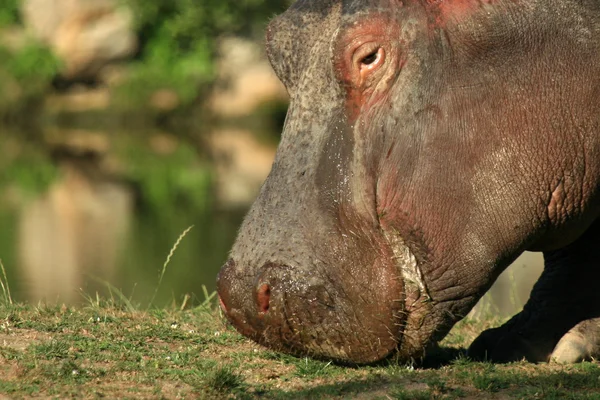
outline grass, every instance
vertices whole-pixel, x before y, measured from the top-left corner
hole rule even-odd
[[[179,307],[142,309],[134,304],[116,288],[112,288],[109,299],[87,296],[87,306],[77,308],[58,305],[25,305],[12,302],[4,268],[0,260],[0,397],[17,398],[41,397],[64,398],[117,398],[288,399],[464,399],[487,398],[544,399],[600,399],[600,363],[589,362],[568,366],[552,364],[531,364],[524,362],[501,365],[470,361],[465,354],[465,347],[484,329],[497,325],[502,321],[466,319],[457,324],[437,350],[432,351],[421,365],[406,365],[389,359],[375,366],[347,367],[308,358],[297,358],[268,350],[244,338],[224,322],[215,306],[215,293],[209,294],[203,286],[204,303],[187,310],[188,296]],[[163,265],[158,281],[160,285],[172,255],[191,227],[179,236]]]
[[[12,305],[13,303],[12,297],[11,295],[5,268],[3,263],[1,259],[0,260],[0,267],[2,274],[2,276],[0,276],[0,287],[1,291],[0,296],[0,301]]]
[[[171,259],[178,247],[182,240],[193,227],[193,225],[191,225],[182,232],[172,247],[164,263],[160,273],[158,283],[148,307],[151,307],[157,295],[161,285],[164,276]],[[205,293],[206,295],[206,290],[207,289],[203,288]],[[183,306],[182,304],[183,309],[185,305],[185,301]]]
[[[567,366],[519,362],[506,365],[473,362],[464,356],[464,348],[480,330],[486,327],[486,322],[462,321],[442,344],[444,350],[432,355],[425,366],[407,366],[390,361],[374,366],[351,368],[305,358],[296,358],[265,349],[242,337],[224,323],[216,311],[207,304],[183,311],[179,308],[131,311],[116,300],[98,300],[86,307],[76,308],[61,306],[11,304],[5,300],[0,307],[0,394],[13,398],[39,397],[116,398],[160,398],[307,399],[312,398],[335,399],[459,399],[463,398],[570,399],[600,399],[600,367],[597,362]]]

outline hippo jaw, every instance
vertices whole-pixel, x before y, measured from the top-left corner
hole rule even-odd
[[[255,274],[246,275],[236,264],[235,257],[230,259],[219,274],[218,287],[222,310],[229,321],[243,334],[268,347],[293,354],[356,364],[372,363],[396,353],[403,347],[414,349],[422,348],[421,343],[403,342],[403,332],[408,321],[405,303],[408,295],[411,309],[422,300],[421,291],[424,287],[416,266],[416,260],[401,240],[396,239],[393,245],[387,244],[362,257],[349,257],[358,262],[365,262],[373,273],[366,273],[364,277],[351,275],[368,269],[364,267],[343,269],[339,274],[327,264],[313,261],[310,269],[269,261]],[[323,256],[324,249],[314,249],[321,259],[333,259],[343,265],[348,257],[339,254],[351,252],[349,244],[344,244],[341,249],[329,248],[334,257]],[[404,279],[408,280],[409,284],[405,293]],[[384,241],[376,241],[375,245],[380,246]]]

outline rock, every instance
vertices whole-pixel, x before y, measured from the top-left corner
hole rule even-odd
[[[67,92],[58,94],[54,93],[45,97],[45,108],[52,112],[84,112],[94,110],[106,110],[110,104],[110,92],[108,88],[102,86],[95,88],[84,88],[80,85],[73,88]]]
[[[126,9],[117,5],[117,1],[109,0],[24,0],[22,7],[23,22],[32,35],[49,45],[56,55],[61,58],[64,64],[62,76],[70,80],[94,78],[104,66],[116,60],[126,58],[134,54],[137,48],[137,40],[133,30],[131,13]]]
[[[209,101],[211,111],[220,116],[229,117],[248,115],[260,104],[271,100],[282,100],[287,101],[288,97],[286,90],[273,71],[264,53],[263,45],[241,38],[227,38],[222,40],[219,46],[220,55],[217,62],[218,73],[216,86]]]
[[[175,109],[180,105],[180,101],[179,97],[175,91],[167,89],[162,89],[153,93],[149,100],[149,103],[152,108],[159,111],[171,111]]]

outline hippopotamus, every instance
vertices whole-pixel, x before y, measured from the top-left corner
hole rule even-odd
[[[299,0],[268,24],[265,49],[272,67],[289,92],[290,104],[272,169],[242,225],[228,260],[218,275],[217,288],[223,313],[239,332],[265,346],[288,353],[352,364],[368,364],[394,356],[401,360],[418,360],[466,315],[508,265],[525,250],[543,252],[546,266],[522,311],[500,327],[483,332],[468,349],[469,357],[503,362],[514,360],[574,362],[594,355],[598,348],[600,303],[600,0]]]

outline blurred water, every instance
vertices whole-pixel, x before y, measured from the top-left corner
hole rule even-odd
[[[207,157],[194,150],[193,145],[165,132],[96,132],[54,127],[40,132],[11,131],[8,127],[1,130],[0,143],[0,257],[7,271],[11,291],[16,301],[84,303],[87,296],[118,296],[117,290],[135,303],[146,305],[158,288],[155,304],[164,305],[173,301],[180,303],[185,295],[202,295],[204,285],[209,293],[214,291],[216,274],[225,260],[245,211],[244,207],[222,207],[213,192],[213,171]],[[194,226],[181,241],[171,258],[159,288],[159,277],[171,248],[185,229]]]

